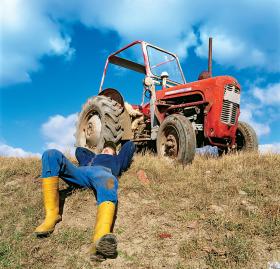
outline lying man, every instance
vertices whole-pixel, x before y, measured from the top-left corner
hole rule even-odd
[[[78,167],[71,163],[60,151],[53,149],[45,151],[42,157],[42,190],[46,216],[44,222],[36,228],[35,233],[38,236],[46,236],[53,232],[56,224],[62,219],[59,213],[59,178],[63,179],[65,182],[94,190],[97,197],[97,209],[96,222],[92,238],[92,242],[91,259],[100,261],[109,258],[117,257],[117,241],[115,236],[111,232],[115,212],[115,208],[118,200],[117,196],[118,182],[117,177],[129,167],[135,150],[135,146],[133,142],[129,141],[123,145],[118,155],[116,155],[116,145],[110,141],[104,142],[104,147],[101,154],[96,154],[84,148],[78,147],[75,154],[80,166]]]

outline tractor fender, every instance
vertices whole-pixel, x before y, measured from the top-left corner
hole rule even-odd
[[[103,95],[109,97],[114,100],[118,103],[123,107],[124,107],[124,100],[121,94],[120,93],[120,92],[113,88],[106,88],[106,89],[102,91],[97,95]]]
[[[120,119],[121,127],[123,130],[122,140],[129,140],[133,139],[134,136],[132,130],[132,124],[130,115],[126,108],[124,103],[124,99],[122,95],[121,95],[119,91],[113,88],[108,88],[97,94],[99,95],[103,95],[109,97],[118,103],[123,107],[123,112],[120,116]]]

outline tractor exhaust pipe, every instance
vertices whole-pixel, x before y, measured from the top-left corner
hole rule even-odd
[[[209,42],[208,57],[208,72],[210,77],[212,77],[212,37],[209,37]]]

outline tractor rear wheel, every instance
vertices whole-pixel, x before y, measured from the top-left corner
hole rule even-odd
[[[236,147],[237,151],[245,151],[243,150],[250,151],[254,151],[258,150],[258,141],[256,133],[252,127],[247,123],[245,122],[239,121],[236,133]]]
[[[159,156],[167,156],[176,159],[184,164],[190,163],[194,159],[196,144],[196,138],[195,133],[193,127],[191,123],[187,118],[183,116],[178,114],[174,114],[169,116],[164,120],[160,126],[157,137],[157,152]]]
[[[105,141],[112,141],[117,144],[121,139],[123,130],[122,130],[120,122],[120,116],[123,111],[123,107],[118,103],[114,100],[109,97],[101,95],[99,95],[89,99],[83,106],[81,111],[79,115],[78,121],[76,127],[76,146],[85,147],[98,152],[102,150]]]

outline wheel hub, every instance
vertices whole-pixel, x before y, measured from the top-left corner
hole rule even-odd
[[[167,132],[166,136],[165,134],[165,139],[163,143],[164,150],[164,154],[170,157],[174,157],[175,158],[177,157],[178,147],[178,143],[177,141],[178,139],[176,135],[177,133],[175,132],[174,134],[174,130],[168,130],[171,132]]]
[[[101,121],[98,115],[94,115],[90,117],[87,123],[85,130],[85,134],[87,142],[87,144],[88,144],[93,147],[96,147],[99,141],[101,132]]]

